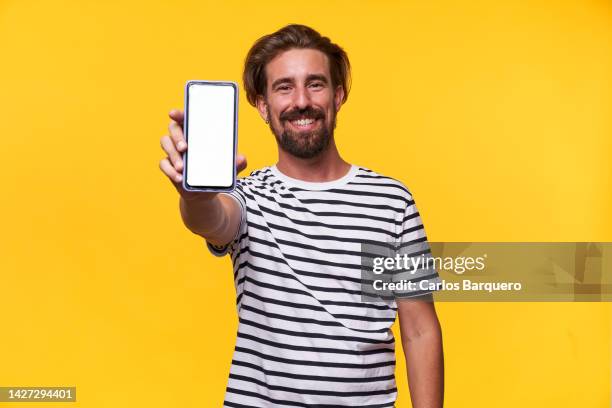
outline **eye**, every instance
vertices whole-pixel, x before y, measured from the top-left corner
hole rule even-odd
[[[280,91],[287,91],[291,88],[287,85],[281,85],[277,87],[277,90]]]
[[[323,84],[320,82],[315,82],[310,85],[310,87],[318,89],[323,87]]]

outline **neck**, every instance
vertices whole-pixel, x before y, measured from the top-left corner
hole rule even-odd
[[[321,182],[332,181],[340,178],[347,174],[350,169],[351,165],[342,159],[338,151],[333,137],[327,148],[318,155],[312,158],[305,159],[294,156],[286,152],[279,147],[279,158],[276,167],[284,174],[292,178],[310,182]]]

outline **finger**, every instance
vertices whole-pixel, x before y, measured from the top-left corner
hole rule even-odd
[[[174,121],[172,121],[168,127],[169,132],[173,142],[176,147],[177,151],[182,152],[186,150],[187,146],[183,135],[183,131],[181,125]]]
[[[159,166],[163,173],[174,183],[180,183],[182,180],[182,175],[175,170],[170,161],[168,158],[165,158],[160,161]]]
[[[161,144],[162,148],[166,153],[177,172],[181,172],[183,169],[183,161],[181,155],[177,150],[173,142],[168,135],[161,138]]]
[[[182,125],[184,121],[184,114],[182,110],[174,109],[172,109],[169,113],[169,117],[173,120]]]
[[[243,170],[247,167],[247,161],[245,156],[240,154],[237,154],[236,159],[236,167],[237,173],[241,172]]]
[[[170,122],[170,125],[168,125],[168,130],[173,141],[177,151],[181,152],[181,153],[187,150],[187,144],[183,135],[183,130],[179,124],[175,122]]]

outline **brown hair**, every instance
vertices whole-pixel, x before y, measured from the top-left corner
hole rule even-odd
[[[256,106],[256,99],[258,95],[265,95],[266,84],[265,67],[268,63],[281,52],[296,48],[301,49],[316,49],[326,54],[329,60],[331,80],[334,90],[339,84],[344,90],[343,104],[347,99],[350,87],[350,63],[346,52],[339,46],[313,29],[304,25],[292,24],[286,26],[271,34],[262,37],[256,41],[249,51],[245,60],[243,79],[247,99],[251,105]]]

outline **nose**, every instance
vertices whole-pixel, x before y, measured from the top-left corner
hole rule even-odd
[[[310,95],[307,88],[305,87],[297,87],[294,93],[294,101],[293,99],[294,104],[297,109],[303,109],[309,106],[310,104]]]

